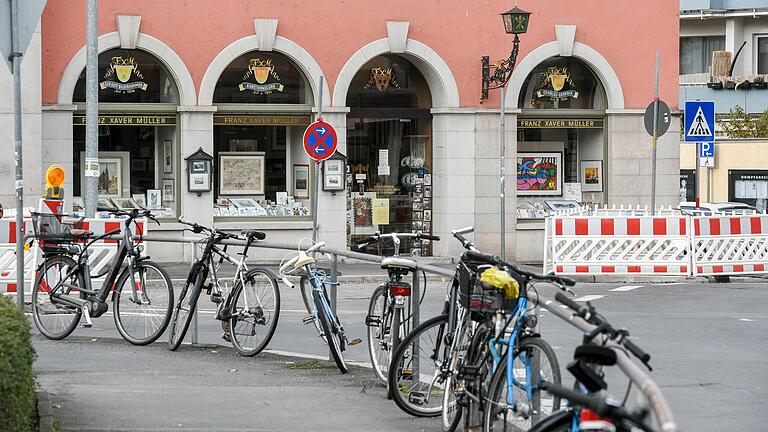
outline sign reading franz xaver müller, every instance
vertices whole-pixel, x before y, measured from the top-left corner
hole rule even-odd
[[[518,118],[517,123],[517,128],[603,128],[604,120],[602,119],[568,119],[564,118],[546,119],[522,119]]]
[[[166,115],[162,114],[99,114],[99,125],[122,126],[176,126],[176,115],[170,114]],[[73,123],[77,126],[83,126],[87,123],[85,115],[73,115]]]
[[[250,125],[271,126],[281,126],[308,125],[311,121],[311,117],[307,115],[248,115],[215,114],[214,117],[214,125],[230,125],[235,126],[239,125],[246,126]]]

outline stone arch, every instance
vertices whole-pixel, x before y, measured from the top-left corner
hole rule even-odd
[[[158,39],[140,32],[136,41],[136,48],[146,51],[154,56],[163,63],[174,80],[179,94],[179,106],[191,106],[196,105],[197,97],[194,83],[187,67],[180,57],[167,45]],[[60,82],[58,94],[58,104],[71,105],[75,87],[79,77],[86,65],[86,48],[84,45],[70,61],[63,74]],[[120,39],[118,31],[99,36],[98,41],[98,52],[101,53],[110,49],[120,47]]]
[[[212,105],[214,91],[219,78],[227,66],[237,58],[246,53],[259,50],[259,38],[255,34],[235,41],[226,47],[216,56],[207,69],[203,77],[200,88],[199,103],[202,107]],[[280,36],[275,37],[273,50],[287,56],[305,76],[312,91],[312,95],[315,107],[320,105],[319,94],[319,80],[324,74],[318,62],[303,48],[291,40]],[[323,106],[328,106],[330,96],[327,81],[323,82]]]
[[[600,53],[583,43],[574,42],[572,56],[586,63],[593,71],[604,87],[607,99],[608,109],[624,109],[624,96],[619,78],[610,64]],[[561,54],[557,40],[540,46],[527,55],[516,67],[510,79],[507,87],[509,91],[506,93],[505,104],[507,108],[517,108],[520,93],[525,80],[535,67],[548,58]]]
[[[425,78],[431,92],[433,108],[456,108],[460,106],[458,87],[451,71],[446,62],[433,50],[425,44],[409,38],[406,42],[404,51],[395,53],[403,56],[416,66]],[[365,45],[352,55],[345,64],[340,72],[335,84],[332,103],[334,107],[345,107],[348,90],[355,75],[365,63],[377,56],[383,54],[391,53],[389,40],[385,37]]]

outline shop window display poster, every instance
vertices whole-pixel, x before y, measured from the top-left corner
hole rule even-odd
[[[391,222],[389,220],[390,206],[389,199],[382,198],[372,199],[372,219],[373,225],[387,225]]]

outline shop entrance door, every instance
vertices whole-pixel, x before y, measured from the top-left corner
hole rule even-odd
[[[431,159],[431,122],[430,118],[396,118],[352,117],[348,119],[347,138],[349,175],[348,180],[348,208],[351,216],[348,224],[350,244],[377,231],[382,233],[399,232],[418,232],[431,233],[432,219],[432,182]],[[405,239],[401,244],[401,252],[416,255],[431,255],[430,244]],[[391,243],[383,246],[376,245],[368,252],[383,254],[393,254]]]

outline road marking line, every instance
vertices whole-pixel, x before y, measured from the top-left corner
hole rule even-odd
[[[279,350],[265,349],[264,351],[275,355],[295,357],[311,359],[316,360],[329,361],[329,358],[326,356],[310,354]],[[373,368],[372,364],[369,362],[346,361],[347,364],[368,368],[372,369]]]
[[[604,298],[607,296],[603,295],[587,295],[582,297],[574,299],[574,301],[579,302],[584,302],[591,301]]]
[[[739,320],[739,321],[748,322],[752,322],[756,321],[752,319],[742,318],[740,319]]]
[[[625,292],[640,288],[642,288],[642,286],[621,286],[623,287],[619,287],[609,290],[612,292]]]

